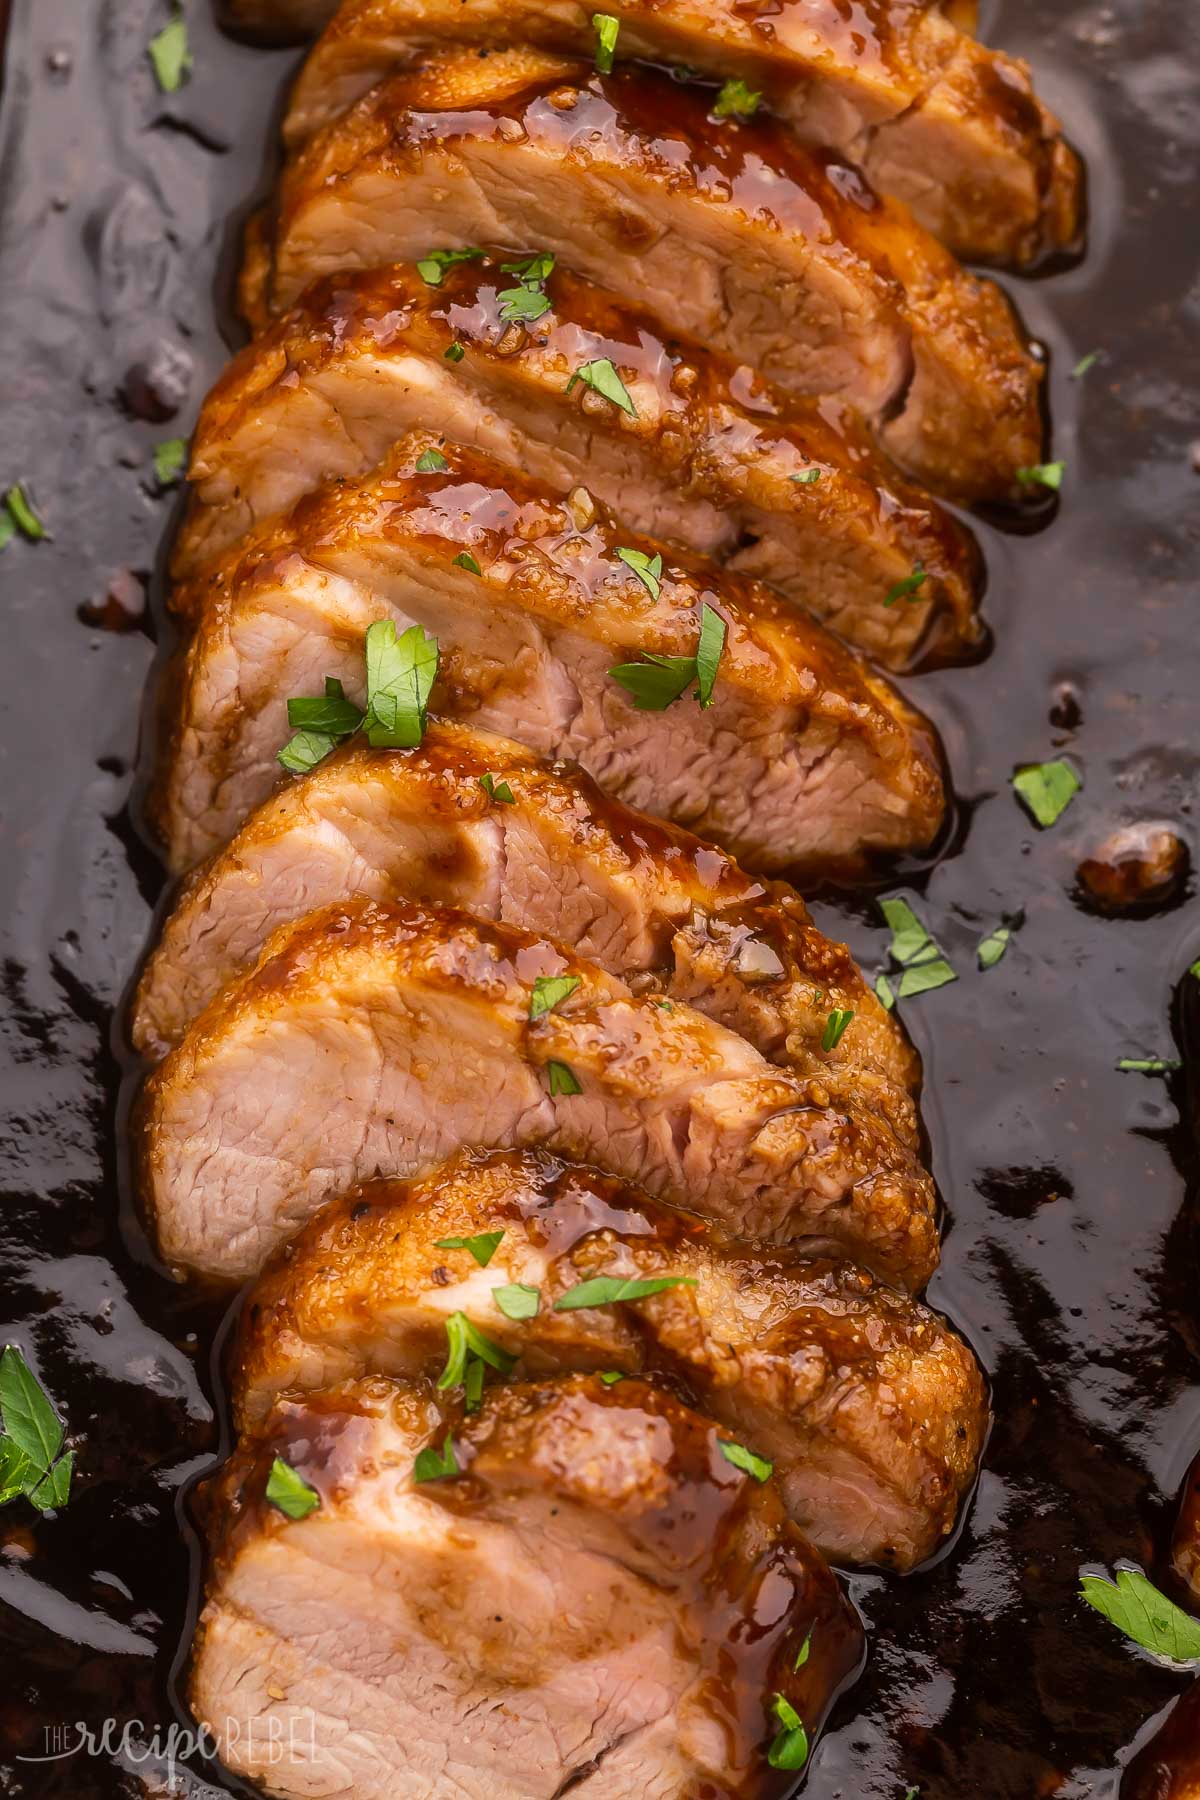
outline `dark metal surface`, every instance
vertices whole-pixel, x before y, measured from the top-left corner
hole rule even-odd
[[[1118,822],[1164,818],[1195,845],[1200,699],[1200,24],[1192,0],[1003,1],[983,23],[990,38],[1029,57],[1091,167],[1092,249],[1083,267],[1016,287],[1028,323],[1050,348],[1057,453],[1069,464],[1058,516],[1035,538],[985,532],[995,650],[979,667],[928,675],[912,685],[943,731],[962,807],[954,848],[915,882],[921,909],[963,978],[905,1007],[928,1067],[927,1120],[951,1229],[932,1297],[965,1329],[994,1378],[997,1423],[967,1528],[938,1566],[907,1581],[853,1580],[872,1634],[870,1666],[820,1746],[806,1792],[817,1800],[1008,1800],[1112,1800],[1132,1749],[1187,1684],[1134,1652],[1075,1599],[1079,1567],[1129,1556],[1163,1572],[1174,1498],[1200,1439],[1200,1350],[1189,1138],[1178,1120],[1187,1082],[1117,1074],[1121,1055],[1174,1055],[1190,964],[1200,953],[1200,920],[1191,898],[1133,920],[1086,911],[1074,892],[1074,866]],[[120,1034],[112,1019],[147,939],[159,876],[127,810],[152,628],[128,617],[130,598],[158,568],[174,502],[155,491],[153,444],[186,431],[231,342],[228,294],[236,220],[264,183],[288,58],[221,39],[200,0],[188,7],[196,71],[180,96],[158,94],[144,52],[170,11],[160,0],[14,0],[0,143],[0,369],[4,424],[0,479],[27,481],[54,541],[10,544],[0,557],[4,635],[0,674],[0,1167],[4,1336],[23,1345],[66,1410],[80,1463],[71,1506],[45,1522],[17,1504],[0,1515],[0,1582],[6,1678],[0,1691],[0,1794],[80,1799],[163,1790],[164,1757],[136,1760],[183,1712],[173,1681],[194,1605],[194,1544],[179,1497],[219,1452],[213,1314],[158,1274],[120,1187]],[[1013,765],[1066,750],[1087,786],[1054,830],[1038,833],[1008,790]],[[875,968],[887,944],[872,903],[825,901],[817,910]],[[973,944],[1005,915],[1024,919],[1004,962],[978,974]],[[96,1733],[113,1718],[108,1745],[48,1762],[84,1722]],[[1078,382],[1068,372],[1091,349],[1102,357]],[[176,1791],[206,1792],[212,1767]]]

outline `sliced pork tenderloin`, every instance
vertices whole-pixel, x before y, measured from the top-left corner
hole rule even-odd
[[[556,937],[642,991],[680,998],[745,1036],[769,1061],[825,1083],[831,1095],[880,1111],[903,1140],[915,1143],[919,1062],[894,1014],[884,1011],[845,949],[818,932],[798,894],[781,884],[756,881],[713,846],[620,805],[573,765],[545,763],[506,739],[436,721],[415,750],[373,750],[359,738],[260,808],[228,847],[186,883],[139,984],[132,1022],[133,1043],[147,1057],[165,1054],[207,1004],[254,963],[273,929],[323,905],[356,897],[444,904]]]
[[[315,494],[211,572],[175,591],[175,604],[196,628],[164,684],[159,778],[149,806],[176,869],[187,867],[223,844],[280,780],[277,756],[289,737],[287,699],[322,694],[327,677],[338,678],[355,704],[365,699],[364,640],[372,622],[419,625],[441,645],[433,710],[518,738],[540,753],[577,759],[604,787],[641,809],[700,830],[761,868],[827,868],[868,851],[926,847],[941,825],[944,797],[933,734],[890,684],[822,628],[762,586],[673,554],[617,525],[591,501],[584,512],[478,453],[414,432],[372,476]],[[664,710],[642,709],[611,672],[646,655],[695,658],[704,619],[717,619],[724,640],[708,706],[684,693]]]
[[[727,1462],[716,1427],[647,1383],[573,1379],[488,1389],[472,1416],[423,1385],[376,1380],[279,1406],[261,1433],[246,1439],[206,1497],[211,1569],[190,1672],[192,1709],[216,1731],[225,1764],[279,1797],[352,1792],[356,1800],[554,1800],[568,1789],[591,1800],[781,1799],[794,1788],[798,1759],[772,1767],[782,1699],[814,1737],[832,1700],[861,1662],[862,1628],[825,1564],[786,1517],[775,1491]],[[288,1517],[265,1497],[278,1457],[307,1496],[307,1516]],[[438,1479],[416,1464],[424,1452],[452,1471]],[[269,1754],[281,1742],[308,1746],[300,1757]]]
[[[384,82],[301,151],[283,178],[273,233],[268,309],[282,313],[317,278],[473,246],[554,253],[569,268],[764,374],[793,394],[835,396],[877,423],[884,449],[934,490],[969,500],[1021,497],[1017,471],[1042,457],[1041,372],[1000,289],[968,275],[899,205],[878,198],[855,168],[797,144],[773,121],[713,121],[699,95],[650,73],[628,70],[601,78],[579,63],[513,51],[460,55]]]
[[[545,1147],[642,1183],[651,1193],[716,1220],[746,1238],[810,1244],[816,1252],[848,1255],[897,1284],[917,1288],[938,1259],[934,1191],[914,1152],[873,1112],[832,1105],[826,1085],[775,1070],[743,1039],[681,1002],[631,996],[628,986],[549,939],[445,909],[389,907],[361,900],[322,910],[274,934],[255,969],[213,1003],[147,1081],[136,1126],[144,1199],[165,1261],[229,1283],[246,1279],[328,1199],[372,1175],[410,1175],[462,1148]]]
[[[609,1377],[650,1373],[682,1386],[694,1403],[773,1467],[791,1517],[830,1560],[908,1570],[935,1551],[953,1528],[962,1494],[973,1478],[988,1413],[982,1376],[969,1350],[935,1315],[846,1265],[813,1262],[785,1250],[753,1250],[620,1182],[537,1153],[467,1153],[413,1181],[370,1184],[325,1207],[269,1267],[248,1297],[234,1360],[235,1399],[241,1428],[258,1427],[280,1395],[318,1389],[371,1374],[437,1377],[447,1360],[448,1322],[460,1314],[516,1361],[516,1372],[606,1371]],[[563,1306],[570,1293],[600,1280],[651,1283],[648,1295],[621,1304],[598,1292],[595,1306]],[[688,1282],[653,1292],[655,1281]]]
[[[966,532],[872,449],[870,437],[845,406],[792,399],[697,343],[665,339],[650,317],[558,269],[543,290],[553,309],[525,327],[506,321],[515,279],[485,259],[435,269],[436,286],[405,265],[324,282],[237,357],[207,400],[192,448],[193,501],[175,548],[174,572],[185,577],[327,480],[363,476],[412,428],[433,426],[564,493],[580,486],[614,509],[628,526],[709,556],[770,583],[888,668],[902,668],[919,656],[945,661],[976,647],[982,635],[974,607],[981,576],[977,547]],[[603,361],[621,367],[634,411],[629,413],[569,378],[578,367]]]
[[[1082,228],[1082,185],[1079,161],[1062,139],[1059,123],[1035,95],[1027,65],[966,37],[936,5],[870,0],[855,16],[790,0],[770,8],[748,7],[737,0],[614,0],[607,15],[618,22],[615,57],[678,65],[721,83],[739,79],[811,146],[832,149],[863,168],[876,187],[908,204],[919,221],[966,260],[1021,265],[1075,245]],[[552,53],[592,55],[597,43],[591,0],[470,0],[346,0],[301,70],[285,125],[285,139],[296,148],[381,81],[451,46],[497,49],[525,43]]]

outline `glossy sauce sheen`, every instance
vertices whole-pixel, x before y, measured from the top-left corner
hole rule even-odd
[[[1200,733],[1195,600],[1200,482],[1189,455],[1200,417],[1200,335],[1186,301],[1200,226],[1200,102],[1192,5],[1003,0],[982,21],[989,40],[1034,60],[1040,88],[1090,163],[1093,248],[1083,268],[1015,286],[1028,326],[1049,345],[1056,448],[1069,464],[1060,515],[1042,536],[1019,539],[984,530],[994,651],[980,666],[922,677],[910,690],[942,728],[961,799],[959,829],[916,900],[963,979],[903,1007],[926,1061],[926,1120],[951,1226],[931,1299],[963,1327],[993,1377],[996,1423],[968,1525],[941,1563],[906,1582],[852,1578],[870,1630],[870,1662],[817,1748],[805,1800],[993,1800],[1117,1800],[1121,1774],[1159,1722],[1172,1767],[1187,1753],[1164,1715],[1190,1684],[1136,1656],[1074,1597],[1080,1565],[1139,1559],[1166,1585],[1176,1499],[1200,1440],[1194,1149],[1200,1019],[1175,990],[1200,948],[1192,900],[1136,919],[1105,919],[1073,900],[1073,869],[1117,823],[1164,818],[1194,847]],[[176,1667],[194,1620],[197,1539],[178,1506],[221,1453],[212,1307],[161,1278],[123,1200],[114,1015],[147,940],[160,876],[127,810],[140,698],[153,653],[145,631],[105,632],[78,620],[80,606],[103,612],[117,571],[154,571],[172,511],[149,471],[153,444],[185,432],[237,338],[227,307],[236,220],[270,180],[263,158],[290,59],[220,39],[201,4],[188,8],[195,75],[178,97],[157,93],[143,48],[168,15],[145,0],[17,0],[3,114],[7,209],[0,232],[6,480],[26,478],[55,541],[5,549],[0,914],[4,936],[2,1219],[7,1337],[24,1345],[67,1414],[81,1458],[71,1506],[50,1522],[17,1505],[0,1514],[0,1591],[8,1677],[0,1705],[0,1770],[19,1800],[98,1800],[146,1792],[119,1753],[42,1764],[44,1729],[77,1720],[183,1721]],[[1007,791],[1014,763],[1073,753],[1088,784],[1055,829],[1039,835]],[[128,371],[165,343],[191,359],[181,411],[163,424],[132,420],[113,401]],[[826,901],[818,918],[876,970],[888,938],[870,901]],[[974,943],[1017,907],[1025,922],[1000,966],[974,973]],[[1120,1055],[1178,1055],[1187,1040],[1191,1067],[1169,1083],[1114,1072]],[[1122,1800],[1162,1800],[1148,1751]],[[197,1761],[191,1795],[243,1792]],[[1106,357],[1075,383],[1069,369],[1097,347]]]

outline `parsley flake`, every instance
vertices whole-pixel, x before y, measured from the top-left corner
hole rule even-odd
[[[812,467],[792,475],[788,478],[794,483],[804,485],[814,484],[820,480],[822,473],[822,469],[818,467]]]
[[[515,1359],[476,1326],[463,1311],[456,1311],[446,1319],[446,1329],[448,1344],[447,1362],[437,1382],[438,1389],[443,1391],[463,1384],[469,1359],[474,1358],[505,1375],[510,1373]]]
[[[449,466],[446,457],[439,451],[431,448],[421,453],[415,465],[415,472],[422,473],[445,472]]]
[[[551,302],[543,289],[523,284],[515,288],[500,291],[497,296],[500,306],[500,320],[506,324],[535,322],[551,309]]]
[[[774,1472],[774,1464],[770,1461],[759,1457],[738,1442],[720,1439],[718,1442],[720,1451],[725,1460],[739,1470],[751,1476],[760,1483],[765,1483]]]
[[[1083,784],[1070,763],[1060,758],[1046,763],[1025,765],[1018,769],[1012,778],[1012,787],[1039,826],[1044,829],[1053,826]]]
[[[566,392],[569,396],[578,381],[614,404],[631,417],[638,416],[632,399],[611,360],[606,357],[586,363],[574,372],[567,383]]]
[[[894,583],[886,595],[883,602],[884,607],[890,607],[902,600],[915,598],[928,579],[928,573],[921,562],[917,562],[910,574]]]
[[[453,1236],[434,1241],[436,1247],[450,1249],[465,1249],[471,1254],[480,1267],[488,1266],[505,1234],[503,1229],[498,1231],[476,1234],[472,1236]]]
[[[489,772],[479,778],[479,785],[490,800],[503,804],[515,804],[515,797],[508,781],[504,779],[497,780],[495,775]]]
[[[1154,1655],[1179,1664],[1200,1661],[1200,1623],[1173,1603],[1155,1587],[1142,1571],[1129,1567],[1117,1567],[1114,1580],[1086,1575],[1081,1578],[1080,1597],[1134,1642]]]
[[[1154,1058],[1120,1058],[1115,1065],[1117,1072],[1130,1072],[1151,1075],[1163,1074],[1178,1071],[1183,1065],[1177,1060]]]
[[[5,495],[5,506],[13,524],[27,540],[35,542],[45,540],[48,535],[46,528],[25,493],[23,485],[18,483],[10,486]]]
[[[165,489],[177,484],[183,473],[187,460],[188,444],[185,438],[175,438],[158,443],[153,450],[153,467],[156,480],[160,487]]]
[[[1093,350],[1080,358],[1071,371],[1071,379],[1080,380],[1097,362],[1101,353],[1097,350]]]
[[[552,1097],[580,1095],[583,1091],[582,1085],[569,1065],[562,1061],[551,1059],[546,1064],[549,1092]]]
[[[649,558],[645,553],[633,548],[619,547],[615,550],[617,558],[631,570],[650,594],[653,600],[657,600],[660,596],[663,561],[660,553]]]
[[[581,986],[581,978],[574,976],[539,976],[533,982],[528,1014],[530,1021],[536,1021],[554,1010]]]
[[[681,697],[696,680],[696,696],[702,708],[711,704],[719,663],[725,644],[727,627],[724,618],[705,602],[702,606],[701,626],[696,654],[692,658],[644,652],[640,661],[611,667],[607,673],[630,694],[636,709],[662,711]]]
[[[939,988],[957,979],[955,971],[907,902],[901,899],[887,899],[880,902],[885,918],[892,930],[890,953],[894,961],[901,965],[902,972],[894,997],[909,998]],[[876,991],[882,1002],[888,1005],[877,982]],[[888,995],[892,994],[891,983],[885,983]]]
[[[455,265],[484,257],[486,252],[481,248],[469,247],[461,250],[440,249],[431,251],[416,263],[417,270],[427,285],[436,287],[442,284],[447,269]]]
[[[492,1289],[492,1297],[499,1310],[509,1319],[515,1322],[521,1322],[536,1317],[540,1307],[540,1293],[537,1287],[521,1283],[511,1283]]]
[[[476,576],[481,576],[482,571],[480,565],[474,556],[468,552],[462,552],[453,559],[453,564]]]
[[[421,1483],[453,1476],[460,1472],[456,1458],[451,1434],[447,1433],[440,1452],[431,1445],[419,1452],[414,1462],[413,1475],[414,1482]]]
[[[453,342],[446,350],[443,354],[444,359],[453,363],[457,363],[464,359],[465,352],[463,346],[457,342]]]
[[[761,92],[752,90],[742,78],[731,78],[723,84],[713,108],[714,116],[722,119],[732,117],[743,119],[751,118],[759,108],[762,97]]]
[[[276,757],[289,772],[308,773],[340,744],[363,729],[372,748],[413,748],[420,744],[425,731],[427,702],[437,673],[439,654],[437,639],[427,637],[420,625],[410,627],[398,637],[392,620],[374,621],[365,634],[367,706],[365,713],[346,698],[340,680],[327,676],[324,696],[316,698],[297,697],[287,701],[288,720],[296,732]]]
[[[767,1760],[771,1767],[789,1771],[802,1769],[808,1761],[809,1751],[808,1737],[800,1717],[784,1695],[776,1693],[772,1702],[772,1709],[780,1728],[770,1747]]]
[[[592,22],[597,38],[595,57],[595,67],[599,74],[612,74],[614,63],[614,54],[620,30],[620,21],[612,15],[597,13],[592,16]]]
[[[583,1282],[570,1289],[555,1302],[553,1311],[566,1311],[605,1306],[642,1299],[677,1287],[698,1285],[695,1278],[675,1276],[644,1279],[626,1279],[614,1277],[597,1277]]]
[[[177,10],[174,17],[150,42],[147,50],[159,87],[163,92],[171,93],[179,90],[192,69],[192,59],[189,47],[187,25],[181,11]]]
[[[265,1494],[267,1501],[293,1520],[303,1519],[321,1506],[319,1493],[290,1465],[281,1457],[275,1456],[266,1485]]]
[[[18,1347],[9,1344],[0,1356],[0,1505],[24,1495],[38,1511],[56,1510],[67,1503],[74,1464],[74,1452],[61,1455],[66,1432],[55,1408]]]
[[[979,970],[985,971],[995,966],[1005,955],[1012,936],[1012,928],[1001,926],[983,938],[977,946],[977,958]]]
[[[1041,486],[1054,491],[1060,491],[1065,471],[1065,461],[1055,461],[1017,469],[1016,474],[1018,482],[1027,486]]]
[[[830,1052],[836,1049],[855,1015],[853,1009],[840,1009],[834,1008],[827,1017],[822,1039],[822,1051]]]

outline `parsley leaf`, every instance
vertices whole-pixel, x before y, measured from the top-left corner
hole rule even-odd
[[[422,473],[442,472],[448,470],[448,462],[444,455],[436,449],[428,449],[421,454],[415,465],[415,472]]]
[[[923,565],[918,561],[910,574],[894,583],[886,595],[883,602],[884,607],[891,607],[902,599],[914,599],[928,579],[928,574]]]
[[[631,417],[637,418],[636,408],[611,359],[603,358],[585,364],[573,373],[567,384],[566,393],[570,395],[576,383],[580,382],[610,401]]]
[[[1134,1072],[1148,1075],[1174,1072],[1182,1068],[1182,1062],[1175,1060],[1152,1058],[1120,1058],[1115,1065],[1117,1072]]]
[[[488,772],[479,778],[479,785],[490,800],[503,804],[515,804],[515,797],[508,781],[503,779],[497,780],[494,774]]]
[[[174,17],[149,43],[148,52],[159,87],[164,92],[171,93],[180,89],[192,69],[192,59],[189,47],[187,25],[182,13],[178,9]]]
[[[0,1505],[24,1494],[40,1512],[59,1508],[67,1502],[74,1464],[74,1452],[60,1456],[66,1431],[50,1400],[17,1346],[9,1345],[0,1356],[0,1472]]]
[[[855,1015],[853,1009],[840,1009],[834,1008],[827,1017],[822,1039],[822,1051],[829,1052],[836,1049]]]
[[[788,478],[794,483],[804,485],[814,484],[820,480],[822,473],[822,469],[818,467],[812,467],[794,474]]]
[[[573,976],[538,976],[533,982],[528,1016],[531,1021],[537,1021],[553,1010],[580,987],[582,978]]]
[[[624,1371],[601,1371],[598,1378],[605,1387],[612,1387],[627,1377]]]
[[[598,1277],[580,1283],[561,1296],[554,1304],[554,1311],[565,1311],[604,1306],[642,1299],[677,1287],[698,1285],[695,1278],[675,1276],[644,1279],[626,1279],[614,1277]]]
[[[581,1094],[583,1090],[582,1085],[569,1065],[561,1060],[549,1059],[546,1065],[550,1097],[570,1096]]]
[[[661,553],[649,558],[645,553],[633,548],[618,547],[616,551],[617,558],[630,569],[650,594],[653,600],[657,600],[660,594],[663,563]]]
[[[281,1457],[275,1456],[265,1489],[266,1499],[289,1518],[295,1520],[302,1519],[321,1506],[320,1497],[316,1490],[305,1480]]]
[[[153,467],[156,480],[161,488],[168,488],[176,484],[182,476],[187,459],[188,443],[184,437],[161,441],[153,450]]]
[[[413,748],[421,743],[425,730],[427,702],[438,670],[439,652],[437,639],[427,636],[420,625],[411,626],[398,636],[393,620],[380,620],[368,627],[365,642],[368,705],[364,726],[369,744],[374,748],[392,747]]]
[[[1070,762],[1060,758],[1046,763],[1025,765],[1012,776],[1012,787],[1040,827],[1048,828],[1054,824],[1083,785]]]
[[[811,1627],[797,1654],[793,1664],[793,1672],[797,1672],[808,1662],[813,1632]]]
[[[1099,359],[1100,350],[1093,350],[1080,358],[1071,371],[1071,379],[1081,379]]]
[[[780,1728],[770,1747],[767,1760],[771,1767],[786,1770],[800,1770],[807,1764],[809,1753],[808,1737],[799,1715],[783,1695],[777,1692],[772,1702],[772,1708]]]
[[[453,1236],[435,1241],[435,1246],[441,1248],[465,1249],[469,1251],[480,1267],[487,1267],[505,1235],[504,1229],[493,1232],[481,1233],[470,1236]]]
[[[471,1322],[463,1311],[455,1311],[446,1319],[446,1329],[448,1344],[447,1362],[437,1382],[438,1390],[445,1390],[463,1383],[467,1368],[468,1358],[473,1357],[503,1374],[510,1373],[515,1359]]]
[[[612,74],[614,63],[614,54],[620,28],[619,20],[611,15],[596,13],[591,20],[597,36],[597,44],[595,56],[595,67],[599,74]]]
[[[697,651],[694,657],[671,656],[645,652],[640,661],[611,667],[607,673],[630,694],[637,710],[664,710],[682,696],[695,680],[697,684],[697,698],[702,708],[710,705],[727,629],[724,618],[705,602],[703,606]]]
[[[543,284],[555,267],[556,258],[553,252],[539,252],[522,261],[501,264],[504,273],[515,274],[523,285],[537,287]]]
[[[551,309],[551,301],[541,288],[523,285],[501,291],[496,295],[500,305],[500,319],[505,324],[535,322]]]
[[[297,697],[287,701],[288,722],[297,728],[339,738],[350,735],[361,725],[364,716],[361,710],[346,698],[341,682],[337,678],[327,677],[325,696],[316,698]]]
[[[457,1462],[451,1435],[447,1433],[440,1453],[434,1446],[428,1446],[419,1453],[414,1461],[413,1476],[414,1482],[419,1483],[445,1478],[459,1473],[459,1466]]]
[[[739,1443],[722,1439],[718,1441],[720,1451],[725,1460],[741,1471],[750,1475],[758,1482],[764,1483],[773,1475],[774,1463],[759,1457]]]
[[[277,761],[290,773],[307,774],[317,767],[338,745],[341,740],[328,734],[310,731],[299,731],[292,736],[277,756]]]
[[[1022,468],[1016,470],[1017,480],[1024,485],[1036,485],[1057,491],[1061,489],[1065,468],[1065,461],[1056,461]]]
[[[977,946],[977,957],[979,969],[985,971],[995,966],[1005,956],[1012,934],[1012,928],[1001,926],[983,938]]]
[[[739,78],[731,78],[724,83],[713,108],[713,115],[718,118],[736,117],[743,119],[751,117],[758,110],[762,97],[761,93],[750,89],[747,83]]]
[[[48,535],[46,528],[26,495],[22,484],[11,485],[5,495],[5,505],[12,522],[25,538],[35,542],[45,540]]]
[[[457,363],[464,359],[465,351],[463,347],[459,342],[453,342],[446,350],[443,354],[444,359],[453,363]]]
[[[510,1320],[520,1322],[537,1316],[540,1305],[540,1293],[537,1287],[521,1283],[511,1283],[492,1289],[492,1297],[499,1310]]]
[[[416,263],[417,270],[426,284],[435,287],[442,285],[446,270],[452,266],[484,257],[486,252],[481,248],[469,247],[462,250],[439,249],[431,251]]]
[[[936,989],[957,979],[955,972],[907,902],[901,899],[881,900],[881,909],[892,931],[891,956],[903,969],[896,991],[897,998],[908,998]],[[877,982],[876,991],[883,1003],[887,1004]],[[886,983],[887,993],[892,994],[891,984]]]
[[[1140,1570],[1118,1566],[1113,1581],[1097,1576],[1082,1576],[1080,1592],[1082,1598],[1133,1641],[1152,1654],[1176,1662],[1200,1661],[1200,1623],[1165,1597]]]
[[[453,564],[478,577],[482,574],[480,565],[472,554],[464,551],[456,556],[453,560]]]
[[[886,1011],[893,1010],[895,1003],[895,993],[886,975],[880,974],[876,980],[874,988],[877,999]]]

